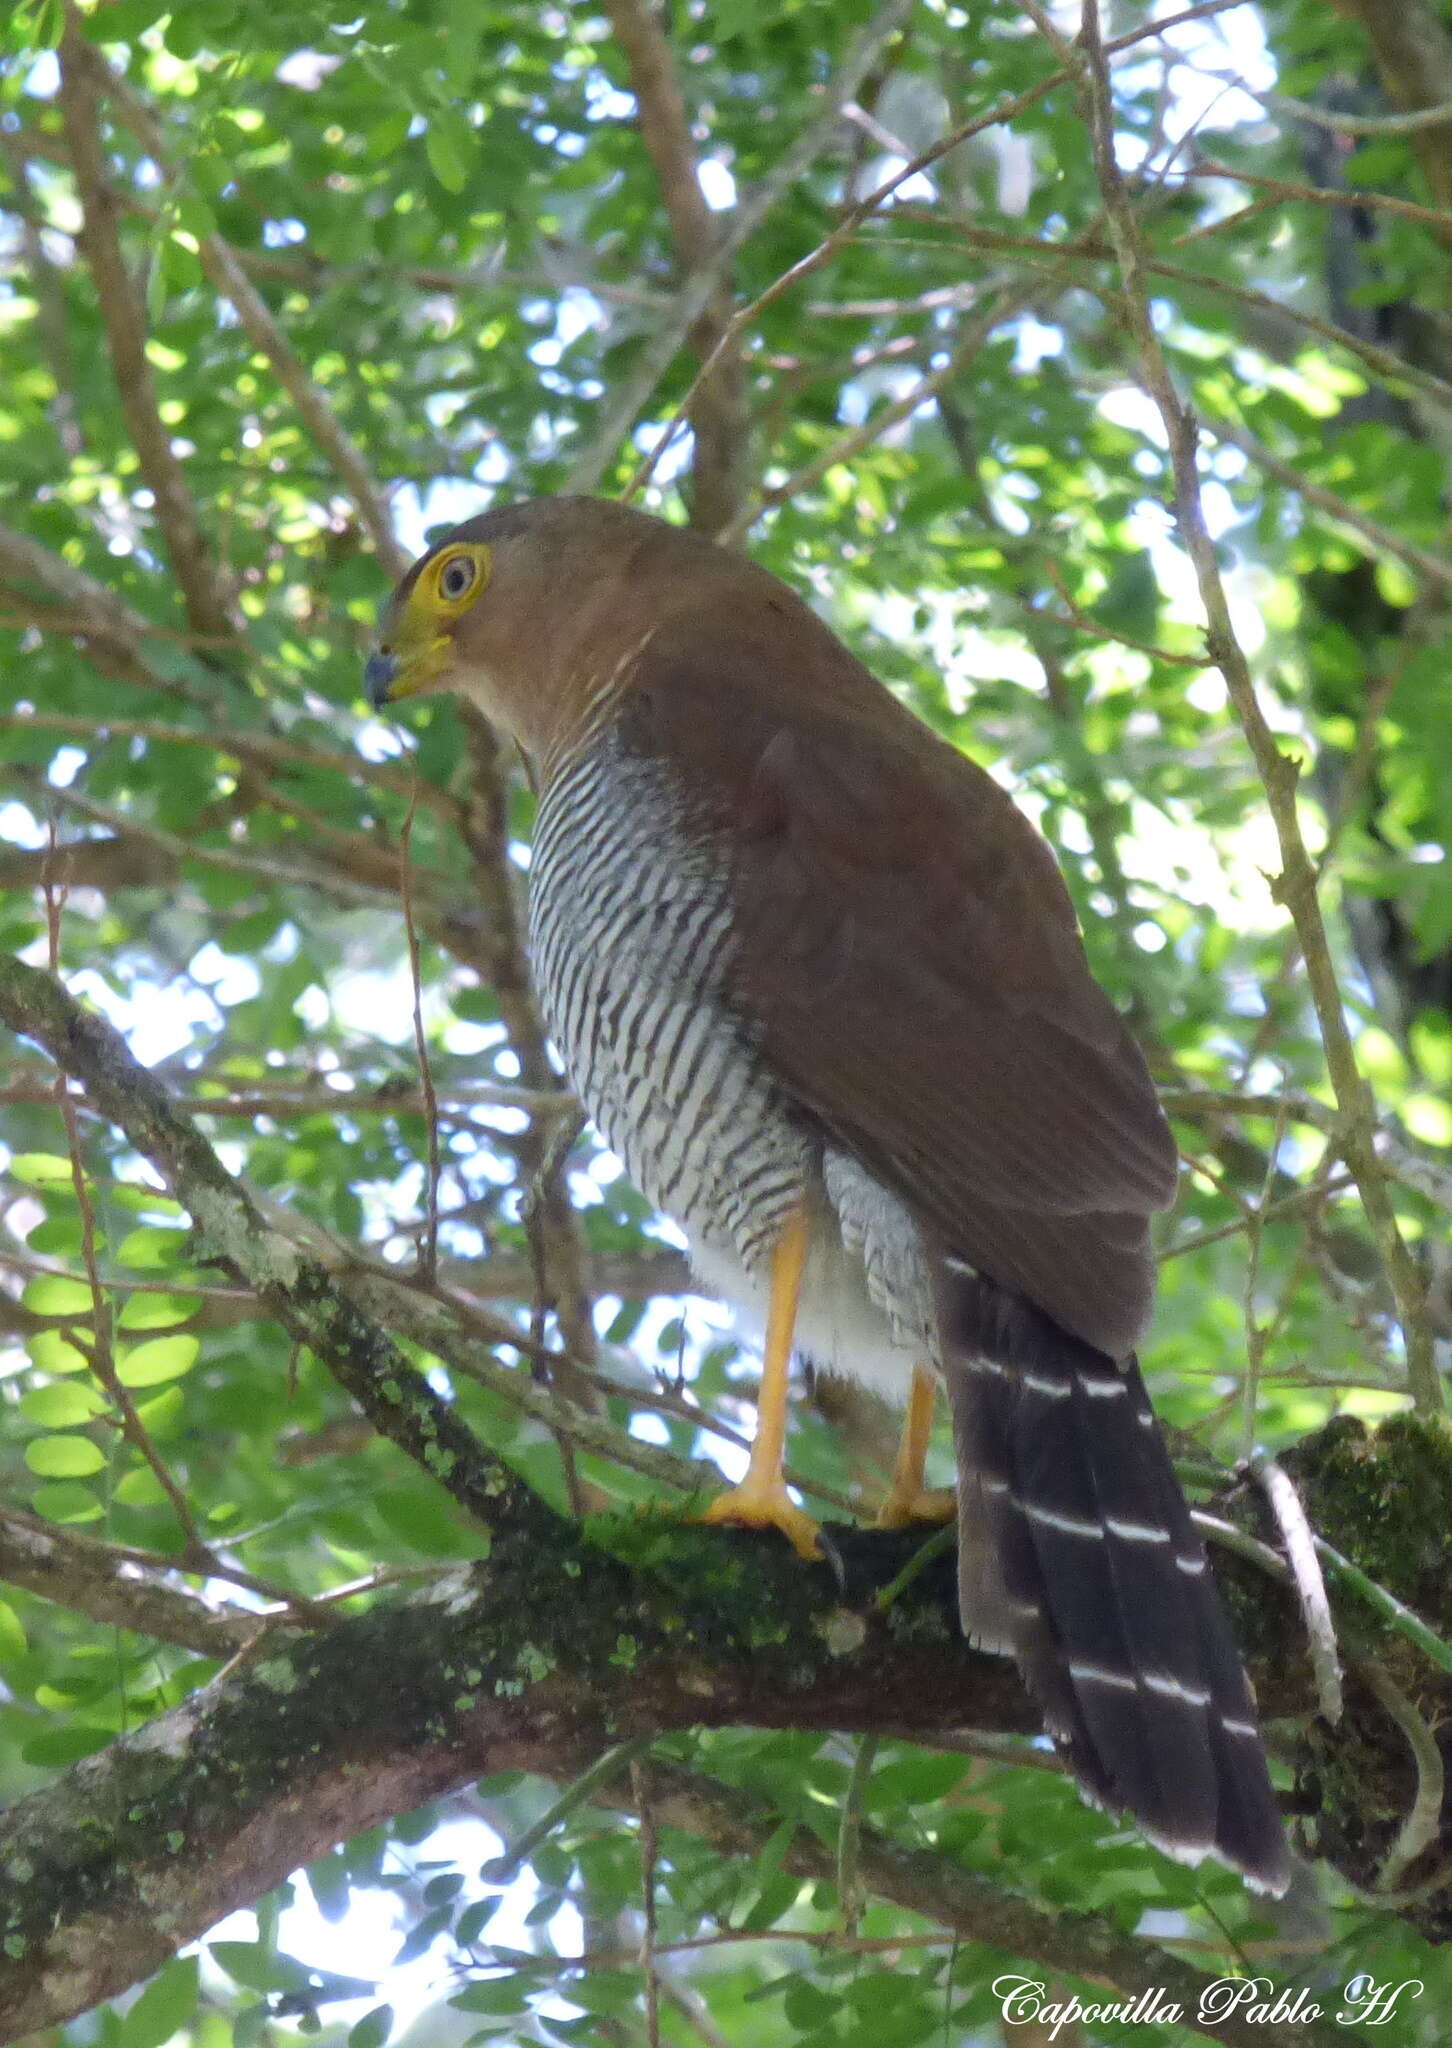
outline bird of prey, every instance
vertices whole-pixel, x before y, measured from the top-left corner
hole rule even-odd
[[[908,1411],[887,1520],[914,1513],[936,1379],[946,1384],[954,1430],[961,1622],[973,1643],[1011,1655],[1088,1798],[1132,1813],[1150,1840],[1185,1861],[1214,1854],[1272,1893],[1288,1882],[1287,1854],[1248,1685],[1135,1362],[1155,1285],[1147,1222],[1174,1194],[1177,1154],[1138,1047],[1090,973],[1068,896],[1048,846],[992,778],[911,716],[786,585],[739,554],[615,502],[560,496],[494,510],[457,526],[407,572],[389,601],[365,680],[375,703],[449,690],[472,700],[520,744],[539,794],[529,885],[532,960],[547,1021],[583,1103],[644,1197],[684,1228],[701,1281],[765,1327],[758,1429],[747,1476],[706,1517],[778,1529],[810,1556],[817,1532],[781,1476],[792,1353],[868,1382]]]

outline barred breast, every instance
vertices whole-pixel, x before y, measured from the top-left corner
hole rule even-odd
[[[536,980],[550,1029],[584,1107],[644,1198],[684,1229],[701,1280],[758,1327],[764,1319],[770,1256],[792,1209],[805,1202],[812,1220],[812,1241],[798,1318],[798,1347],[820,1367],[868,1379],[890,1398],[901,1400],[913,1361],[923,1358],[934,1318],[927,1269],[915,1223],[903,1205],[849,1157],[833,1148],[766,1069],[724,994],[731,935],[727,875],[712,847],[687,831],[667,779],[657,767],[625,754],[606,730],[559,768],[540,797],[530,877],[530,932]]]

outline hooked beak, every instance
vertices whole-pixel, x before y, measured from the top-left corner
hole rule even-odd
[[[364,671],[364,691],[368,701],[375,710],[380,709],[389,701],[398,670],[396,658],[391,653],[375,652],[369,658]]]
[[[371,655],[366,665],[363,680],[365,693],[372,707],[379,710],[386,704],[419,694],[444,671],[452,650],[452,641],[448,635],[438,635],[419,646],[379,649]]]

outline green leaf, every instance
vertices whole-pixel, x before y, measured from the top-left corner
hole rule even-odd
[[[38,1315],[53,1316],[89,1317],[93,1304],[91,1288],[87,1282],[60,1276],[47,1276],[30,1281],[21,1297],[24,1305]]]
[[[393,2007],[383,2004],[374,2008],[354,2025],[348,2034],[348,2048],[380,2048],[389,2039],[393,2024]]]
[[[527,2008],[529,1984],[527,1979],[517,1973],[497,1977],[479,1979],[451,1998],[448,2003],[452,2009],[470,2013],[503,2015],[521,2012]]]
[[[28,1153],[12,1156],[7,1170],[16,1179],[26,1184],[39,1186],[57,1182],[73,1183],[73,1167],[69,1156],[43,1153]]]
[[[164,2044],[189,2024],[197,2005],[199,1987],[198,1958],[194,1955],[174,1957],[150,1982],[122,2018],[118,2048],[164,2048]]]
[[[108,1746],[115,1738],[115,1730],[73,1722],[63,1727],[48,1729],[25,1742],[20,1751],[23,1762],[42,1767],[65,1767]]]
[[[164,1328],[189,1319],[196,1314],[201,1304],[201,1297],[195,1294],[169,1294],[137,1291],[128,1298],[117,1318],[117,1328],[124,1331]]]
[[[121,1475],[115,1484],[112,1497],[118,1505],[133,1507],[149,1507],[161,1505],[166,1499],[165,1491],[149,1465],[139,1464]]]
[[[463,1544],[463,1534],[453,1513],[436,1490],[398,1486],[377,1488],[373,1496],[373,1506],[388,1528],[410,1545],[427,1555],[439,1557],[458,1556]]]
[[[459,1948],[468,1948],[476,1942],[501,1902],[502,1893],[491,1897],[476,1901],[459,1914],[454,1927],[454,1940]]]
[[[235,1981],[248,1989],[260,1992],[299,1991],[308,1988],[309,1974],[301,1964],[262,1942],[213,1941],[208,1944],[208,1952],[221,1969]]]
[[[90,1370],[89,1359],[57,1331],[44,1331],[26,1339],[26,1350],[35,1366],[48,1374],[68,1374]]]
[[[200,1348],[199,1339],[193,1335],[180,1334],[152,1340],[126,1352],[117,1360],[117,1375],[122,1385],[131,1388],[154,1386],[184,1375],[196,1361]]]
[[[119,1180],[112,1183],[109,1193],[112,1204],[117,1207],[152,1217],[182,1219],[186,1213],[176,1201],[161,1191],[143,1182]]]
[[[452,106],[440,105],[429,110],[424,138],[425,149],[430,167],[438,181],[449,193],[457,194],[463,191],[475,152],[475,138],[467,120]]]
[[[340,1852],[333,1851],[307,1867],[306,1876],[316,1904],[324,1919],[332,1923],[342,1920],[348,1909],[351,1898],[347,1859]]]
[[[177,1435],[183,1426],[186,1416],[186,1402],[183,1392],[178,1386],[166,1386],[161,1393],[148,1400],[137,1402],[138,1418],[148,1433],[155,1439],[164,1441]]]
[[[64,1525],[79,1524],[100,1519],[104,1513],[103,1507],[90,1490],[77,1481],[46,1482],[35,1489],[30,1500],[33,1511],[46,1519]]]
[[[16,1660],[25,1655],[28,1647],[24,1628],[13,1607],[7,1602],[0,1600],[0,1670],[13,1666]]]
[[[115,1257],[119,1265],[138,1271],[155,1270],[173,1264],[187,1256],[189,1248],[188,1233],[183,1229],[148,1224],[139,1226],[127,1234],[116,1248]]]
[[[56,1259],[80,1259],[83,1251],[83,1232],[79,1215],[72,1206],[70,1213],[50,1216],[31,1231],[27,1240],[27,1248],[32,1252]]]
[[[78,1435],[42,1436],[25,1447],[25,1461],[33,1473],[45,1479],[72,1480],[92,1476],[104,1468],[106,1460],[102,1450],[88,1438]]]
[[[106,1411],[109,1405],[104,1394],[91,1381],[70,1381],[33,1389],[21,1397],[20,1412],[26,1422],[48,1430],[65,1429],[85,1424]]]

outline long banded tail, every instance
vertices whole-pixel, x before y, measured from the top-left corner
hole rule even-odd
[[[1155,1845],[1186,1862],[1214,1854],[1267,1892],[1284,1891],[1291,1869],[1250,1693],[1233,1638],[1133,1357],[1121,1364],[1066,1332],[1032,1305],[948,1259],[939,1268],[939,1311],[958,1465],[961,1612],[966,1634],[986,1647],[1010,1651],[1086,1796],[1098,1805],[1127,1809]]]

